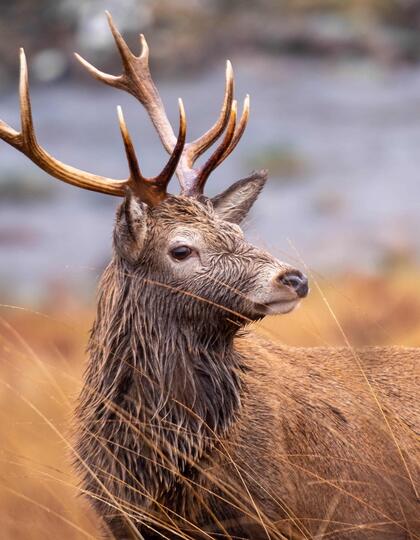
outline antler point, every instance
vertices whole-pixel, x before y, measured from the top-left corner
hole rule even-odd
[[[90,68],[88,67],[93,67],[89,62],[82,57],[79,53],[75,52],[74,53],[75,57],[82,65],[88,69]]]
[[[185,110],[183,102],[181,98],[178,98],[178,102],[180,119],[180,127],[178,139],[180,136],[185,138],[186,128],[187,127],[186,120]],[[185,142],[184,140],[183,147]]]
[[[19,50],[19,54],[20,60],[21,70],[22,68],[26,69],[26,55],[23,47],[22,46]]]
[[[25,53],[23,48],[20,48],[20,85],[24,84],[25,86],[25,92],[27,92],[26,88],[28,84],[28,73],[26,57]],[[23,92],[24,91],[22,85],[21,88],[21,92]]]
[[[127,134],[127,127],[125,121],[125,119],[123,113],[122,108],[119,104],[117,107],[117,113],[120,129],[124,139],[126,138]]]
[[[231,61],[228,59],[226,62],[226,78],[229,82],[230,81],[232,80],[234,75],[233,72],[233,67]]]
[[[108,22],[108,24],[115,39],[115,34],[117,31],[116,27],[113,20],[111,13],[107,10],[105,12]]]
[[[149,54],[149,48],[145,37],[143,33],[140,34],[141,52],[140,57],[143,58],[148,58]]]

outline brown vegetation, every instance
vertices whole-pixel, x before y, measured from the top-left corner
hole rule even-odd
[[[85,499],[79,497],[78,481],[70,465],[72,446],[69,436],[74,398],[78,394],[85,357],[84,350],[92,317],[91,313],[82,309],[64,313],[59,309],[37,312],[3,306],[1,310],[0,357],[0,406],[1,416],[0,439],[0,510],[3,539],[28,539],[32,540],[98,538],[98,524]],[[261,332],[287,344],[311,346],[320,344],[337,345],[344,343],[344,333],[352,345],[377,344],[420,345],[420,300],[417,293],[420,285],[420,272],[404,270],[385,277],[348,276],[332,281],[314,275],[312,293],[299,310],[286,316],[267,319],[260,327]]]

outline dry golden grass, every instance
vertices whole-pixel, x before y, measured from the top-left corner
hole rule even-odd
[[[31,540],[99,538],[98,522],[83,497],[79,497],[78,481],[71,469],[71,445],[70,432],[73,401],[79,390],[85,355],[84,351],[93,313],[79,309],[63,312],[46,309],[47,313],[38,313],[2,306],[0,314],[0,494],[1,540]],[[420,346],[420,272],[401,271],[386,277],[346,277],[329,281],[317,278],[322,292],[315,286],[310,296],[296,312],[287,316],[268,319],[261,326],[262,331],[285,343],[295,345],[343,345],[343,337],[330,311],[334,312],[352,345],[381,344]]]

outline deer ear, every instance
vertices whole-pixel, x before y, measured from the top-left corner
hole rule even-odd
[[[237,224],[241,223],[246,216],[262,190],[267,179],[267,171],[263,170],[252,174],[251,176],[236,182],[223,192],[212,199],[213,206],[216,213],[221,219]]]
[[[147,218],[148,206],[130,193],[129,193],[124,201],[118,209],[114,231],[114,244],[117,252],[125,258],[133,262],[137,260],[143,247],[147,228]]]

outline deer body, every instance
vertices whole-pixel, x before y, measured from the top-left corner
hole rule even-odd
[[[316,538],[320,531],[334,539],[403,539],[419,533],[418,505],[411,481],[419,482],[415,431],[419,410],[415,382],[420,354],[416,349],[374,348],[356,352],[404,456],[405,464],[350,349],[299,349],[277,346],[251,333],[243,334],[213,306],[200,306],[205,313],[180,335],[179,324],[185,324],[185,298],[175,290],[166,294],[154,284],[127,278],[127,272],[113,262],[106,272],[101,285],[98,315],[91,337],[91,358],[78,412],[80,425],[78,451],[95,473],[94,477],[81,468],[87,489],[105,501],[94,503],[117,538],[130,537],[130,529],[118,505],[135,521],[145,538],[182,538],[181,530],[189,538],[206,538],[194,525],[216,538],[308,538]],[[149,303],[159,299],[162,312],[151,311]],[[159,320],[159,333],[153,332]]]
[[[0,121],[0,137],[56,178],[82,188],[125,197],[116,216],[113,258],[101,281],[96,318],[89,343],[90,356],[76,413],[75,459],[84,489],[114,538],[220,539],[342,539],[420,540],[418,504],[419,460],[418,436],[419,408],[416,392],[420,351],[405,349],[372,349],[354,353],[345,349],[293,349],[274,345],[245,330],[245,326],[270,314],[287,314],[308,294],[308,281],[302,273],[245,241],[240,225],[266,182],[264,170],[239,181],[211,200],[203,194],[208,175],[235,149],[248,121],[249,101],[246,97],[242,114],[237,124],[231,65],[227,63],[225,96],[218,121],[198,139],[186,143],[186,115],[181,101],[178,134],[176,138],[148,69],[148,47],[142,35],[142,53],[135,57],[107,15],[124,66],[120,76],[105,74],[78,57],[93,76],[109,85],[129,92],[144,105],[170,158],[160,174],[149,179],[142,175],[121,109],[117,113],[130,173],[125,181],[102,177],[62,164],[45,151],[36,140],[31,110],[26,60],[22,49],[20,86],[21,132]],[[173,197],[166,192],[172,174],[177,173],[182,194]],[[205,163],[195,167],[196,160],[223,134],[222,140]]]

